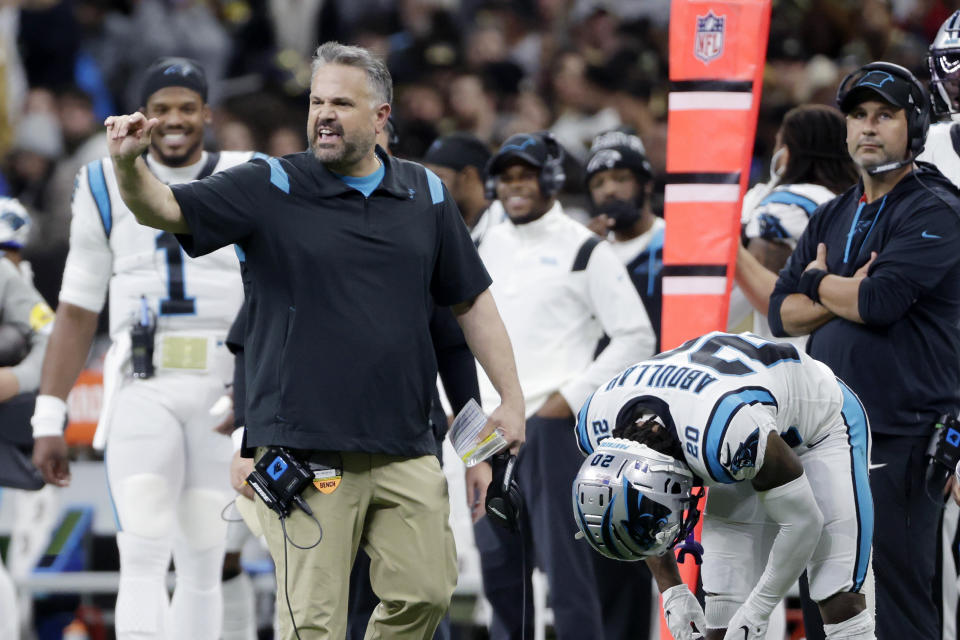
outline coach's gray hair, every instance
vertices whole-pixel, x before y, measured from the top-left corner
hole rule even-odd
[[[312,61],[311,78],[315,76],[319,68],[327,64],[337,64],[360,68],[365,71],[372,94],[378,103],[392,103],[392,78],[384,62],[363,47],[346,45],[333,41],[329,41],[320,45],[316,50]]]

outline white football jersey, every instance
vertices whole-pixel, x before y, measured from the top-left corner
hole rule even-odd
[[[745,196],[743,203],[742,220],[746,237],[782,242],[793,248],[805,229],[809,219],[818,206],[834,198],[835,194],[825,187],[815,184],[801,184],[777,185],[771,190],[767,184],[754,186]]]
[[[133,320],[141,317],[145,305],[156,318],[157,331],[222,331],[229,328],[243,300],[238,256],[234,248],[223,248],[200,258],[187,257],[173,234],[139,224],[120,197],[111,159],[105,158],[88,163],[77,175],[73,198],[70,246],[59,299],[98,313],[102,308],[109,288],[110,335],[114,339],[128,330]],[[251,152],[221,152],[218,157],[205,152],[199,162],[188,167],[170,168],[148,160],[151,171],[164,183],[173,184],[191,181],[201,175],[219,171],[249,160]]]
[[[953,145],[950,132],[951,128],[955,123],[952,121],[936,122],[930,126],[925,141],[924,149],[917,159],[932,163],[955,185],[960,187],[960,159]]]
[[[736,334],[713,332],[645,361],[633,365],[597,389],[578,414],[577,436],[584,451],[591,451],[598,441],[611,435],[619,415],[641,398],[662,400],[670,413],[688,465],[707,485],[727,484],[753,478],[762,465],[769,431],[776,431],[799,453],[818,445],[844,422],[838,419],[844,398],[837,380],[829,368],[791,345],[769,341],[750,333]]]

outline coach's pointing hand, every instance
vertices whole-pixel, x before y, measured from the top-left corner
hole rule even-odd
[[[129,115],[109,116],[105,121],[107,139],[109,152],[114,161],[131,163],[145,151],[150,143],[152,130],[160,123],[157,118],[147,119],[143,113],[138,112]]]

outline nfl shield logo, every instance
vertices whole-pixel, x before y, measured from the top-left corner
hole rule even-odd
[[[725,16],[715,16],[711,9],[706,16],[696,16],[697,24],[694,53],[696,57],[705,63],[709,63],[723,53],[725,25]]]

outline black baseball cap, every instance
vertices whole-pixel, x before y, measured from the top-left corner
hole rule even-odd
[[[871,69],[854,79],[852,85],[842,97],[839,103],[840,110],[845,114],[864,101],[879,98],[885,102],[902,109],[912,108],[914,104],[912,85],[907,79],[880,69]]]
[[[597,173],[601,171],[618,168],[627,168],[634,172],[639,180],[645,181],[652,177],[652,168],[645,154],[645,148],[642,141],[638,136],[619,130],[614,130],[600,134],[594,139],[587,159],[585,173],[586,184]]]
[[[468,133],[454,133],[436,139],[427,150],[422,160],[425,164],[432,164],[460,171],[467,166],[474,166],[482,176],[484,170],[492,155],[490,149],[478,138]]]
[[[203,101],[207,102],[208,88],[205,74],[201,66],[194,60],[182,57],[164,57],[156,60],[149,66],[144,75],[143,86],[141,92],[141,106],[145,106],[150,96],[160,89],[172,86],[183,87],[194,91],[201,95]]]
[[[518,160],[540,169],[545,166],[549,154],[547,144],[544,140],[542,135],[536,134],[515,134],[506,140],[491,160],[487,168],[487,176],[498,176],[507,166],[512,161]]]

